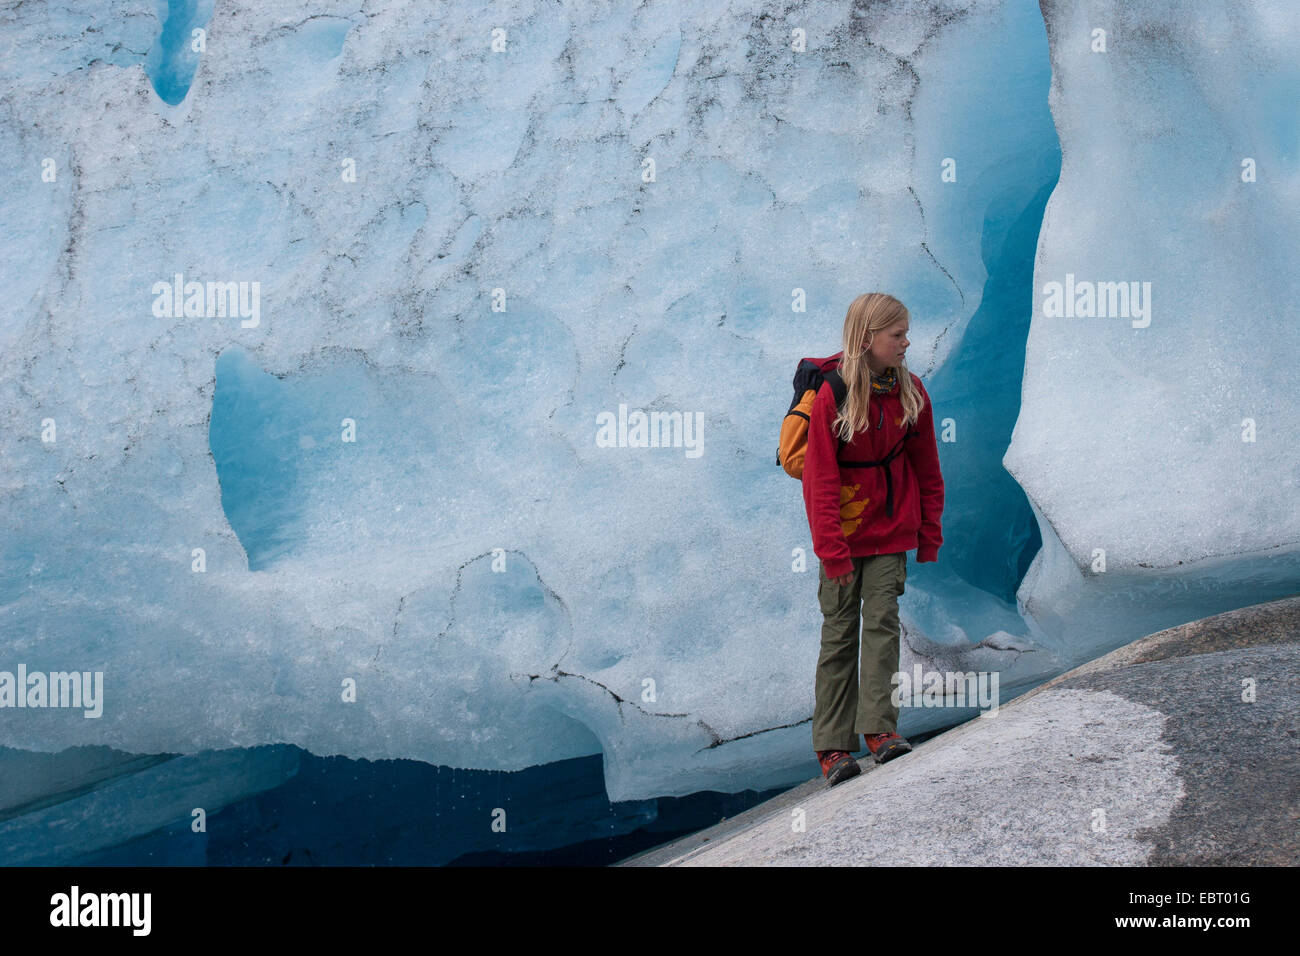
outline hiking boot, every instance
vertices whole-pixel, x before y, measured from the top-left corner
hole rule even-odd
[[[861,769],[856,760],[847,752],[841,750],[817,751],[820,767],[830,787],[859,774]]]
[[[867,748],[877,763],[883,763],[901,755],[910,752],[912,748],[906,739],[893,732],[874,734],[864,734]]]

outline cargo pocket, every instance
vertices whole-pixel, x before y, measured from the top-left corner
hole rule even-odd
[[[824,566],[819,564],[819,587],[818,591],[819,605],[822,612],[827,618],[837,618],[845,613],[845,603],[852,592],[848,590],[855,583],[851,580],[848,585],[838,584],[825,573]],[[857,573],[855,568],[852,573]]]

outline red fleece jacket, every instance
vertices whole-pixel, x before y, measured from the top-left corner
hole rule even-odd
[[[941,517],[944,501],[944,485],[939,464],[931,401],[918,376],[910,376],[925,402],[914,429],[918,433],[904,442],[901,451],[888,466],[892,479],[892,516],[887,514],[886,467],[841,467],[840,461],[878,461],[884,459],[905,434],[899,384],[885,395],[870,396],[870,426],[854,435],[841,451],[831,426],[837,410],[830,384],[824,382],[812,405],[802,483],[815,554],[819,557],[829,578],[853,572],[852,557],[916,550],[919,563],[935,561],[942,542]]]

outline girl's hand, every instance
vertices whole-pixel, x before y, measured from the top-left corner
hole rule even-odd
[[[853,573],[849,573],[838,577],[832,577],[828,579],[839,586],[846,586],[852,582],[853,578]]]

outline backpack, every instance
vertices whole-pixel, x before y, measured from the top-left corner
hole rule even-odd
[[[837,371],[842,352],[827,358],[803,358],[798,363],[793,381],[794,396],[781,425],[776,461],[793,478],[802,479],[803,468],[812,406],[823,382],[830,382],[837,407],[842,406],[847,394],[847,386]],[[845,443],[840,439],[840,448]]]
[[[837,408],[842,406],[847,394],[847,386],[837,371],[843,353],[839,352],[827,359],[803,358],[798,364],[794,378],[794,398],[782,422],[776,461],[791,477],[802,480],[810,416],[813,403],[823,383],[827,381],[831,385]],[[902,451],[904,443],[918,434],[915,427],[910,427],[885,458],[875,461],[847,461],[836,459],[841,467],[884,467],[887,489],[886,514],[893,516],[893,492],[892,471],[888,466]],[[839,438],[837,453],[846,443],[843,438]]]

